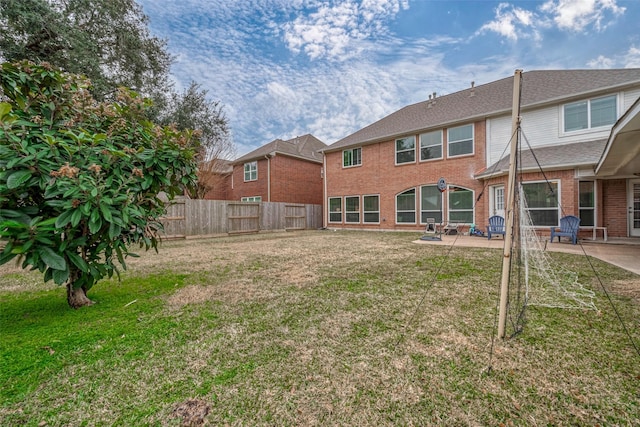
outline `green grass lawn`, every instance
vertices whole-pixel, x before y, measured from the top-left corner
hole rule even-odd
[[[528,307],[524,332],[506,341],[494,339],[502,253],[496,250],[414,244],[416,233],[323,232],[269,234],[216,239],[164,242],[158,255],[151,252],[131,261],[129,269],[119,281],[101,281],[88,294],[97,304],[76,311],[67,307],[63,288],[43,283],[37,274],[2,266],[0,274],[0,425],[66,426],[87,425],[201,425],[202,418],[210,425],[523,425],[640,425],[640,360],[583,257],[553,253],[556,260],[579,271],[582,282],[596,290],[597,311]],[[596,260],[592,261],[636,343],[640,342],[640,301],[615,290],[640,287],[640,277]]]

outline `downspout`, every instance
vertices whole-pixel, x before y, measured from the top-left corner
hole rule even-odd
[[[323,228],[327,228],[328,224],[327,217],[328,206],[327,191],[327,169],[326,164],[327,160],[326,157],[326,153],[323,152],[323,168],[321,172],[321,176],[323,180],[323,198],[322,202],[323,212]],[[327,203],[327,205],[324,204]]]
[[[267,161],[267,202],[271,202],[271,175],[270,160],[271,156],[268,154],[264,156]]]

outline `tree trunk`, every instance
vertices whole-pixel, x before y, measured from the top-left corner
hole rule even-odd
[[[85,306],[93,305],[93,302],[87,297],[85,289],[83,287],[77,288],[73,288],[73,283],[69,282],[66,286],[67,286],[67,299],[69,306],[75,309]]]

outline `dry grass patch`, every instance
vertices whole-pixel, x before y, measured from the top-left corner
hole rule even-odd
[[[38,386],[18,400],[9,400],[0,407],[0,424],[45,420],[51,425],[111,424],[132,425],[186,425],[190,422],[214,425],[281,425],[285,426],[368,425],[635,425],[640,408],[637,398],[638,361],[601,292],[596,299],[602,313],[530,308],[524,333],[513,339],[493,342],[500,275],[500,251],[414,244],[415,233],[325,232],[290,233],[165,242],[158,253],[131,260],[121,286],[113,282],[98,285],[94,291],[100,303],[84,313],[99,313],[86,328],[110,328],[105,336],[84,336],[71,348],[57,347],[54,357],[66,362],[61,366],[48,365],[37,377]],[[626,322],[637,322],[640,312],[638,302],[617,294],[638,279],[615,267],[600,264],[621,312]],[[581,266],[579,256],[561,255],[563,263]],[[144,283],[166,277],[165,281],[151,287]],[[19,321],[24,334],[34,325]],[[587,283],[594,281],[591,272],[583,271]],[[118,319],[129,316],[127,323],[116,327]],[[55,321],[36,323],[42,329]],[[5,353],[15,358],[15,347]],[[139,302],[124,307],[133,298]]]

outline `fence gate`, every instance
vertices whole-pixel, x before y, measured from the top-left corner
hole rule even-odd
[[[285,229],[290,230],[302,230],[306,229],[306,209],[305,205],[285,205]]]
[[[186,225],[185,212],[186,208],[185,199],[181,198],[175,198],[167,208],[165,215],[159,218],[160,223],[164,226],[164,232],[162,236],[163,239],[182,238],[186,238]]]
[[[260,231],[260,203],[251,203],[244,202],[240,203],[229,203],[227,209],[228,231],[229,234],[247,233],[256,233]]]

